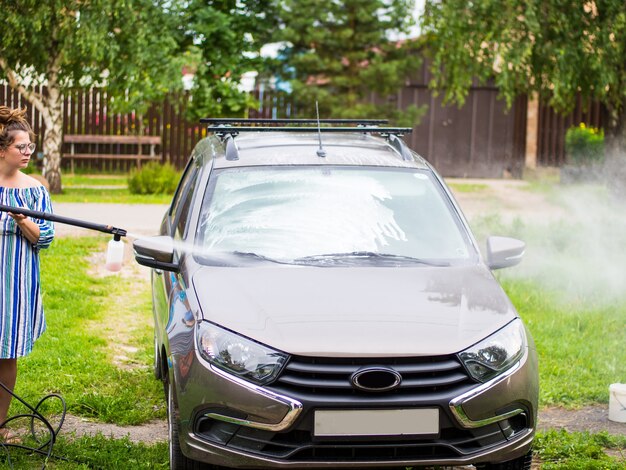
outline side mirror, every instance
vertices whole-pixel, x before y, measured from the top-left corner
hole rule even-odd
[[[177,272],[179,268],[178,263],[173,263],[174,255],[174,242],[172,238],[168,236],[155,236],[146,238],[138,239],[133,242],[133,247],[136,261],[141,265],[161,270]]]
[[[517,239],[506,237],[492,236],[487,238],[487,264],[490,269],[499,269],[513,266],[519,264],[524,254],[526,245],[523,241]]]

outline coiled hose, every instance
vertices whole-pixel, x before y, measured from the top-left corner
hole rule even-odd
[[[30,452],[39,454],[45,457],[41,468],[44,470],[48,461],[51,457],[68,460],[64,458],[55,456],[52,453],[56,439],[65,419],[67,409],[65,401],[59,394],[49,394],[43,397],[34,407],[10,390],[0,380],[0,386],[7,392],[29,409],[31,413],[20,414],[7,418],[4,422],[0,423],[0,429],[5,428],[8,423],[22,419],[28,419],[30,426],[30,433],[36,443],[37,447],[31,447],[18,442],[14,443],[10,442],[0,442],[1,448],[6,452],[8,468],[13,469],[10,450],[12,448],[19,448]],[[39,411],[43,404],[50,400],[58,400],[61,404],[62,410],[58,424],[54,427],[43,414]],[[43,424],[43,428],[34,426],[38,422]]]

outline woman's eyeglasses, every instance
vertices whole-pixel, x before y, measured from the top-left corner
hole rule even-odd
[[[30,143],[28,144],[23,144],[15,145],[15,146],[22,155],[27,155],[29,154],[25,151],[28,149],[32,155],[36,148],[36,143]]]

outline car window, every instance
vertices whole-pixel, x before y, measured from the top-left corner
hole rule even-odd
[[[192,201],[197,180],[197,171],[193,171],[189,179],[189,183],[183,193],[183,198],[181,201],[180,208],[178,212],[176,224],[176,236],[180,238],[184,237],[186,233],[186,228]]]
[[[380,264],[381,256],[446,262],[467,260],[474,256],[468,237],[456,214],[432,177],[424,170],[371,167],[277,167],[226,169],[214,172],[202,206],[198,237],[203,257],[220,256],[230,253],[245,254],[287,263],[321,263],[332,266],[334,258],[343,262]]]
[[[183,174],[175,192],[169,211],[170,220],[174,220],[178,211],[183,194],[186,187],[188,186],[189,180],[194,172],[195,166],[191,160],[184,169]]]
[[[185,169],[183,175],[179,184],[171,205],[169,215],[169,219],[173,229],[175,228],[180,231],[182,217],[184,223],[186,223],[187,215],[189,210],[190,198],[190,193],[194,192],[189,190],[194,186],[198,171],[198,167],[191,160]],[[176,223],[176,227],[172,226]],[[181,215],[184,211],[184,216]]]

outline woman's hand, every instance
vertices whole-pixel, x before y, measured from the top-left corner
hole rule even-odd
[[[40,230],[38,225],[32,221],[28,219],[26,215],[20,214],[15,214],[9,212],[8,215],[13,218],[25,237],[34,245],[38,243],[40,235]]]
[[[16,214],[9,212],[8,215],[12,217],[16,222],[19,226],[20,224],[20,222],[24,221],[28,217],[22,214]]]

